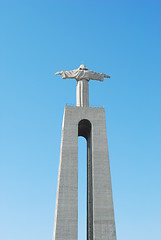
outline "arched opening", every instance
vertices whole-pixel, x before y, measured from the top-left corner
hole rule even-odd
[[[78,240],[87,240],[87,198],[87,159],[87,143],[85,138],[80,136],[78,139]]]
[[[80,210],[81,212],[81,207],[85,207],[86,211],[86,220],[84,225],[84,229],[86,226],[87,240],[92,240],[93,238],[93,211],[92,184],[92,136],[91,138],[92,133],[91,128],[92,130],[92,126],[89,120],[85,119],[83,119],[79,122],[78,127],[78,136],[81,136],[85,138],[86,140],[86,150],[86,155],[85,160],[86,168],[83,169],[86,169],[85,177],[86,175],[86,187],[84,188],[86,192],[86,202],[84,206],[82,206],[78,201],[78,214]],[[79,191],[80,188],[81,190],[81,175],[79,172],[79,166],[78,169],[78,194],[82,194]],[[80,220],[78,215],[78,223],[79,221]],[[79,154],[79,150],[78,148],[78,152]],[[79,233],[79,228],[78,231]]]
[[[78,136],[82,136],[83,137],[88,141],[88,138],[90,138],[91,130],[91,124],[89,120],[85,119],[84,119],[80,121],[78,125]]]

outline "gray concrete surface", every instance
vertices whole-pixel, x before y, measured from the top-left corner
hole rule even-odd
[[[65,107],[62,129],[62,133],[60,155],[57,195],[55,217],[54,236],[53,240],[77,240],[78,218],[78,135],[83,136],[87,139],[88,153],[87,159],[88,163],[87,180],[88,178],[87,189],[87,197],[88,195],[87,204],[87,240],[116,240],[116,236],[114,214],[112,194],[110,170],[107,141],[106,128],[105,113],[103,108],[75,107],[69,107]]]

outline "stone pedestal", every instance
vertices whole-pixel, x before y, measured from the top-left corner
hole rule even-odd
[[[65,107],[64,116],[62,127],[62,133],[60,154],[60,158],[58,182],[55,218],[54,235],[54,240],[77,240],[78,218],[78,136],[86,137],[88,150],[87,163],[88,168],[87,173],[87,240],[116,240],[115,224],[112,194],[110,171],[106,130],[105,113],[103,108],[75,107]]]

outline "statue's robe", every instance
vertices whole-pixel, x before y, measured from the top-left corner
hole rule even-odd
[[[78,81],[82,80],[83,79],[88,80],[86,81],[92,80],[96,80],[103,81],[105,76],[105,74],[101,73],[97,73],[89,70],[85,70],[75,69],[77,70],[66,71],[62,71],[62,77],[63,79],[68,78],[74,78]]]
[[[88,84],[89,80],[96,80],[103,81],[105,77],[110,77],[102,73],[97,73],[89,70],[81,69],[77,68],[79,69],[67,71],[62,71],[61,74],[63,79],[70,78],[75,78],[77,81],[77,89],[76,94],[77,102],[77,106],[86,107],[90,106],[89,105],[89,89]]]

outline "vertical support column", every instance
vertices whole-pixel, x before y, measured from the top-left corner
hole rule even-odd
[[[116,240],[115,222],[114,217],[113,201],[112,194],[111,178],[108,152],[108,148],[106,130],[106,124],[104,110],[98,110],[99,116],[93,120],[92,143],[92,167],[93,189],[93,240]]]
[[[79,107],[81,106],[81,81],[77,81],[76,94],[76,106]]]
[[[76,106],[81,107],[89,107],[89,91],[88,80],[84,79],[77,81],[76,99]]]
[[[84,79],[82,80],[81,81],[81,106],[84,107],[88,107],[89,105],[89,90],[88,81]]]
[[[57,196],[56,203],[55,218],[54,235],[53,240],[77,240],[78,215],[78,125],[73,122],[70,118],[70,114],[66,114],[65,110],[62,130],[62,134],[60,154],[60,159],[59,170],[58,181]]]

